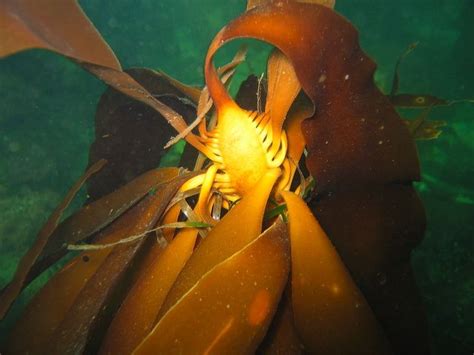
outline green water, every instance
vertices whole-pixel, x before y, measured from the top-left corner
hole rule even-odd
[[[87,162],[88,148],[93,139],[94,115],[96,105],[105,85],[65,59],[49,52],[35,50],[18,54],[0,62],[0,287],[8,281],[20,256],[29,246],[39,228],[67,190],[83,171]],[[434,354],[470,354],[474,349],[474,242],[474,104],[463,103],[434,109],[430,118],[446,120],[448,124],[439,140],[419,142],[418,147],[422,166],[423,182],[416,184],[428,214],[428,227],[423,244],[414,251],[413,264],[431,325]],[[402,92],[428,93],[449,99],[474,98],[474,21],[474,0],[404,0],[396,2],[384,0],[339,0],[336,8],[359,28],[362,47],[380,64],[375,79],[385,92],[389,91],[395,61],[410,43],[420,41],[417,49],[404,61],[400,71]],[[147,67],[162,70],[182,81],[192,84],[203,84],[202,63],[210,40],[221,27],[244,10],[246,1],[240,0],[138,0],[80,0],[81,5],[115,52],[124,67]],[[244,70],[262,70],[264,56],[256,48],[248,55],[260,58],[260,63]],[[5,331],[7,322],[1,325],[1,332]],[[417,112],[402,112],[409,117]]]

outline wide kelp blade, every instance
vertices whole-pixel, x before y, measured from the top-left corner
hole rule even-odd
[[[307,167],[318,182],[316,190],[321,192],[347,188],[352,186],[415,180],[419,178],[418,158],[415,145],[406,127],[386,96],[378,90],[373,82],[373,75],[377,65],[359,48],[357,30],[345,19],[330,9],[320,5],[288,1],[276,1],[253,8],[223,28],[212,42],[206,60],[206,78],[212,77],[212,57],[220,46],[235,37],[249,37],[265,41],[279,48],[291,61],[304,91],[314,103],[316,110],[313,116],[303,122],[302,127],[308,151]],[[226,93],[220,91],[217,95],[225,98]],[[207,84],[218,86],[215,81]]]
[[[243,248],[249,243],[260,235],[262,229],[262,225],[265,207],[272,188],[280,173],[278,169],[273,169],[268,171],[255,187],[232,208],[201,242],[185,266],[167,297],[160,312],[160,318],[177,303],[190,288],[198,282],[202,276],[218,264]]]
[[[418,288],[410,264],[411,251],[422,241],[426,220],[422,203],[413,186],[397,185],[389,185],[325,195],[311,201],[310,206],[323,228],[327,233],[366,298],[389,339],[396,354],[430,354],[430,341],[428,323]]]
[[[13,279],[2,292],[0,299],[0,320],[4,317],[12,304],[23,288],[28,275],[31,269],[42,252],[56,229],[62,215],[86,180],[92,175],[98,171],[106,164],[106,160],[99,160],[87,170],[83,176],[78,180],[68,192],[66,196],[53,212],[38,234],[34,244],[21,259],[18,265]]]
[[[304,201],[298,196],[291,192],[281,192],[288,209],[291,247],[291,294],[295,325],[304,345],[306,350],[312,353],[333,354],[359,354],[362,348],[365,354],[381,355],[390,353],[388,343],[373,313],[362,294],[359,290],[331,242],[316,220]]]
[[[108,160],[107,167],[88,182],[88,202],[98,199],[122,186],[146,171],[157,167],[166,152],[163,148],[165,144],[176,132],[166,121],[162,115],[147,105],[136,100],[120,92],[113,88],[109,88],[101,97],[96,109],[95,122],[95,139],[89,150],[89,165],[103,157]],[[133,68],[125,71],[148,91],[152,93],[168,106],[180,114],[188,124],[193,120],[196,114],[195,108],[190,104],[190,98],[172,85],[168,80],[152,70],[141,68]],[[188,158],[192,157],[183,166],[191,170],[194,165],[190,162],[196,158],[196,153]]]
[[[136,262],[142,248],[146,243],[146,238],[142,238],[137,241],[116,247],[81,291],[77,297],[77,301],[72,306],[61,323],[56,330],[47,349],[47,353],[69,354],[83,352],[95,352],[99,346],[108,325],[112,317],[128,289],[134,262]],[[155,193],[148,196],[149,204],[142,208],[140,218],[136,221],[134,234],[141,234],[153,227],[165,211],[168,204],[179,188],[190,176],[183,175],[170,182],[163,184]]]
[[[279,220],[270,228],[243,248],[227,258],[208,271],[158,323],[150,334],[132,354],[196,353],[203,354],[253,354],[264,336],[274,314],[286,282],[289,270],[289,245],[286,233],[286,226]]]
[[[187,260],[192,254],[197,237],[198,230],[191,228],[181,230],[168,246],[163,249],[157,242],[149,252],[155,257],[150,264],[140,268],[140,276],[133,286],[114,317],[101,346],[100,354],[126,355],[131,353],[149,333],[155,324],[158,313],[165,298]]]
[[[0,4],[0,57],[5,57],[23,50],[34,48],[41,48],[51,50],[63,55],[81,62],[86,62],[121,71],[121,66],[113,52],[81,9],[76,0],[45,0],[41,1],[33,0],[3,0]]]
[[[122,247],[108,248],[84,252],[71,261],[44,286],[29,305],[20,319],[15,326],[9,339],[9,348],[14,353],[44,353],[46,348],[59,339],[53,335],[68,317],[73,323],[72,330],[62,325],[63,336],[73,331],[88,332],[87,327],[103,318],[104,314],[97,314],[99,303],[105,303],[104,298],[110,299],[114,288],[120,283],[126,268],[130,265],[130,258],[140,242]],[[163,212],[172,196],[186,177],[178,177],[179,169],[174,169],[175,175],[175,180],[171,182],[167,181],[159,186],[155,194],[146,197],[101,233],[97,238],[97,243],[108,243],[115,242],[135,234],[142,233],[151,228]],[[75,346],[80,346],[84,339],[85,334],[77,335],[77,342],[62,350],[69,351]],[[29,334],[28,341],[25,340],[25,334]],[[75,314],[70,312],[77,312],[82,314]]]

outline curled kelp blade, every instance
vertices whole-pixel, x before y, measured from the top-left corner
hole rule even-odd
[[[250,193],[237,203],[209,233],[196,250],[185,266],[167,297],[160,312],[160,318],[175,305],[191,287],[197,283],[201,277],[219,263],[240,250],[261,234],[262,223],[266,204],[272,188],[280,173],[278,169],[273,169],[268,171]]]
[[[291,61],[303,89],[313,102],[316,108],[314,115],[302,123],[303,132],[309,153],[306,162],[311,174],[319,181],[315,189],[319,192],[347,188],[352,186],[415,180],[419,178],[419,167],[415,145],[407,129],[390,102],[373,84],[373,75],[376,65],[359,47],[356,29],[347,21],[332,10],[320,5],[287,1],[280,1],[258,6],[231,22],[216,36],[209,49],[206,65],[207,77],[212,77],[211,59],[215,51],[226,42],[237,37],[251,37],[268,42],[279,48]],[[218,92],[216,96],[222,96],[225,102],[225,92]]]
[[[33,0],[3,0],[0,4],[0,58],[31,48],[41,48],[51,50],[68,57],[73,58],[79,61],[93,63],[101,66],[120,70],[121,66],[113,52],[81,9],[76,0],[64,0],[60,1],[52,0],[39,1]]]
[[[93,342],[101,339],[110,318],[128,285],[133,259],[138,255],[145,240],[143,238],[137,242],[106,249],[85,252],[66,265],[38,294],[30,304],[9,338],[10,348],[33,353],[66,353],[94,348],[100,345]],[[117,241],[135,234],[143,233],[152,228],[181,184],[185,179],[179,177],[176,170],[176,179],[158,188],[156,192],[146,197],[99,235],[98,242],[105,243]],[[25,334],[30,334],[30,341],[23,340]],[[95,338],[94,334],[101,333],[101,337]]]
[[[264,336],[274,314],[287,279],[289,268],[289,248],[285,225],[280,221],[234,254],[228,257],[207,272],[158,323],[150,334],[132,354],[186,353],[217,354],[233,353],[238,354],[253,354]]]
[[[56,208],[38,234],[34,244],[21,259],[18,266],[12,281],[6,287],[2,292],[0,298],[0,320],[4,317],[12,304],[23,288],[29,273],[38,258],[42,253],[56,229],[61,217],[66,209],[72,201],[85,181],[92,175],[98,171],[106,164],[106,160],[99,160],[87,170],[85,174],[77,181],[60,204]]]
[[[101,346],[100,354],[130,354],[150,332],[155,324],[158,313],[165,298],[181,270],[193,251],[198,232],[195,228],[181,230],[173,240],[164,248],[156,242],[147,254],[153,255],[153,261],[147,256],[150,261],[139,269],[139,277],[127,295],[113,319]]]
[[[283,124],[291,105],[301,89],[301,87],[291,62],[281,51],[274,49],[270,55],[267,65],[267,75],[268,79],[267,90],[267,96],[265,108],[265,112],[271,116],[273,140],[274,144],[279,144],[281,131]]]
[[[366,354],[390,354],[388,343],[370,307],[356,285],[337,252],[304,201],[298,196],[291,192],[281,192],[288,209],[291,247],[291,294],[295,325],[305,347],[310,353],[335,354],[359,354],[362,348]]]

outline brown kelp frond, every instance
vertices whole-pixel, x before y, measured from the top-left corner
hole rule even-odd
[[[81,9],[76,0],[64,0],[60,1],[52,0],[39,1],[33,0],[5,0],[0,3],[0,57],[5,57],[23,50],[34,48],[41,48],[51,50],[63,55],[81,62],[86,62],[112,69],[121,70],[121,66],[114,53]],[[67,13],[67,21],[64,17]]]
[[[187,126],[182,116],[158,100],[142,86],[126,73],[122,71],[120,64],[114,54],[78,5],[76,0],[38,2],[34,0],[25,0],[17,1],[9,0],[0,4],[0,19],[2,19],[0,27],[1,42],[0,49],[0,57],[8,56],[22,50],[33,48],[40,48],[52,50],[73,60],[109,85],[123,93],[148,105],[163,115],[170,125],[179,132],[185,130]],[[197,148],[202,147],[194,135],[189,134],[185,137],[189,143]],[[64,21],[65,12],[69,15],[68,22]]]
[[[34,244],[22,258],[18,265],[13,279],[3,291],[0,297],[0,320],[4,317],[13,302],[21,291],[30,270],[40,255],[47,244],[49,239],[55,230],[64,211],[69,205],[77,193],[84,183],[90,176],[98,171],[106,164],[106,160],[100,160],[88,169],[85,173],[74,185],[69,191],[64,199],[56,208],[38,234]]]

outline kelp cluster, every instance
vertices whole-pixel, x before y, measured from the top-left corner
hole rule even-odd
[[[165,351],[211,353],[293,352],[352,353],[425,353],[429,351],[424,317],[412,275],[409,258],[411,249],[420,241],[424,230],[424,211],[410,183],[419,179],[418,161],[412,135],[394,109],[393,103],[413,101],[414,96],[401,97],[394,89],[388,98],[373,85],[374,63],[359,48],[356,29],[332,10],[311,2],[275,1],[250,2],[246,13],[226,26],[211,44],[205,64],[206,86],[203,90],[183,85],[166,75],[147,70],[122,71],[117,60],[73,0],[51,5],[47,10],[32,1],[10,1],[1,6],[6,26],[0,30],[10,35],[0,54],[8,55],[25,48],[39,47],[59,52],[73,60],[115,89],[102,97],[97,133],[99,137],[91,148],[91,166],[43,228],[34,246],[22,260],[14,279],[3,292],[0,305],[3,315],[24,285],[66,253],[68,248],[85,250],[66,265],[37,295],[13,330],[6,350],[10,352],[69,353],[91,352],[116,353],[160,353]],[[162,125],[155,135],[168,136],[170,127],[201,153],[194,165],[190,164],[195,155],[187,148],[181,164],[194,172],[173,168],[152,170],[132,179],[150,165],[144,162],[123,168],[127,164],[107,156],[115,145],[130,148],[119,139],[111,142],[106,135],[117,136],[130,109],[152,113],[171,126]],[[228,95],[224,84],[230,79],[236,66],[243,60],[240,52],[232,63],[215,71],[211,58],[222,44],[236,37],[250,37],[266,41],[278,48],[269,58],[267,86],[250,77],[235,100]],[[59,217],[85,179],[100,170],[89,185],[91,199],[87,205],[58,226]],[[377,274],[389,274],[396,288],[380,291]],[[66,10],[75,15],[72,28],[65,28],[58,16]],[[78,28],[89,28],[83,36],[77,36]],[[312,213],[301,196],[308,198]],[[264,155],[252,157],[261,148]]]

